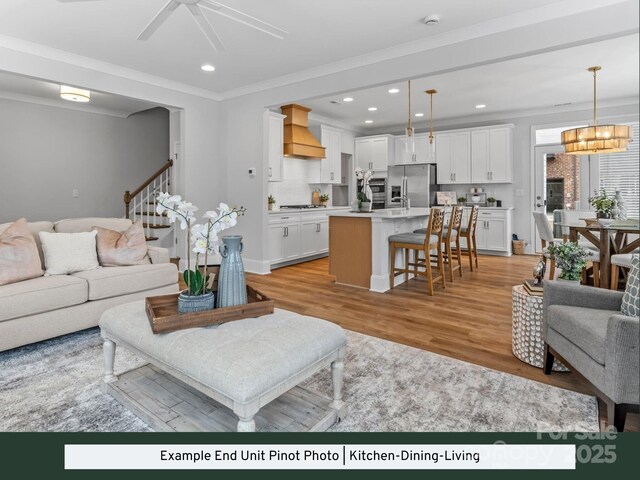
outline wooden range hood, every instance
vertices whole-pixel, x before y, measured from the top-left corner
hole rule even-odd
[[[325,149],[308,129],[308,114],[312,109],[296,104],[289,104],[280,107],[282,114],[287,116],[284,120],[284,155],[291,157],[310,158],[308,159],[326,158]]]

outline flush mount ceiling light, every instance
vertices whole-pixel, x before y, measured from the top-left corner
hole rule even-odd
[[[593,116],[594,114],[593,126],[584,127],[567,130],[561,133],[561,142],[565,149],[565,154],[584,155],[604,153],[612,153],[626,151],[631,138],[631,127],[627,125],[598,125],[596,113],[596,79],[597,71],[601,70],[601,66],[594,66],[587,69],[593,73]]]
[[[388,93],[393,94],[399,93],[400,90],[397,88],[392,88],[388,90]]]
[[[201,70],[205,71],[206,72],[211,72],[215,71],[215,67],[213,65],[207,64],[205,64],[201,66]]]
[[[423,117],[424,115],[424,113],[417,113],[413,116],[418,117]]]
[[[435,162],[435,145],[433,131],[433,95],[437,93],[437,90],[433,89],[429,89],[424,92],[429,95],[430,101],[430,105],[429,107],[430,111],[428,144],[427,155],[427,159],[429,163]]]
[[[169,17],[176,9],[182,5],[187,8],[190,14],[208,41],[215,50],[219,52],[226,50],[222,42],[204,13],[204,9],[274,37],[282,40],[289,33],[284,30],[257,18],[213,0],[169,0],[162,9],[158,12],[137,37],[138,40],[148,40],[154,33]],[[62,3],[78,2],[92,0],[57,0]]]
[[[89,102],[91,93],[90,91],[69,86],[61,85],[60,88],[60,97],[65,100],[83,103]]]
[[[486,108],[486,105],[484,104],[479,104],[474,106],[476,107],[474,108],[478,109],[482,109]]]
[[[344,99],[343,97],[343,102],[350,102],[354,101],[354,98],[350,97],[345,97]]]
[[[368,111],[374,112],[372,111],[376,111],[378,110],[377,107],[370,107],[369,106]]]

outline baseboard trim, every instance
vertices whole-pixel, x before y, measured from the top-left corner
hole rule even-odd
[[[243,263],[245,271],[250,273],[262,275],[271,274],[270,264],[269,260],[265,261],[246,258],[243,258]]]

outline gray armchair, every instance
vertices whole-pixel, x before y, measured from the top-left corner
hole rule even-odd
[[[609,290],[577,285],[567,282],[549,281],[544,284],[545,355],[544,362],[544,374],[550,374],[555,356],[590,381],[596,395],[607,404],[608,423],[615,426],[618,431],[623,431],[627,412],[638,412],[640,392],[639,386],[640,378],[640,332],[639,319],[622,315],[620,310],[623,293]]]

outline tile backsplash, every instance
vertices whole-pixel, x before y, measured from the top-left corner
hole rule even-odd
[[[269,182],[268,187],[268,193],[275,197],[277,206],[283,205],[300,204],[310,204],[312,200],[312,192],[319,189],[321,193],[328,193],[331,198],[332,194],[331,185],[308,184],[309,178],[316,177],[320,167],[319,160],[311,160],[285,157],[283,167],[284,178],[282,182]]]

